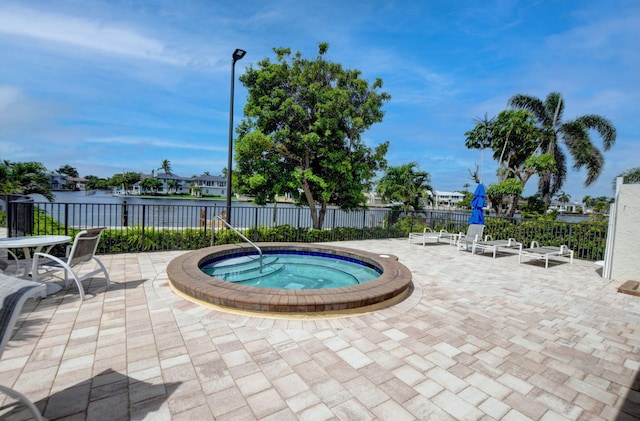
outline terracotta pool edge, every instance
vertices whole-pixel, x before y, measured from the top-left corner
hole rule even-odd
[[[208,276],[199,269],[199,264],[213,256],[221,256],[254,250],[249,244],[237,244],[209,247],[189,252],[175,258],[167,267],[167,273],[171,287],[182,296],[202,304],[227,309],[260,313],[295,314],[321,314],[365,312],[395,304],[408,296],[412,287],[411,272],[391,254],[379,255],[354,249],[318,243],[259,243],[258,246],[265,252],[281,249],[320,252],[325,252],[358,259],[374,265],[383,270],[381,276],[367,283],[347,287],[322,290],[284,290],[246,286],[230,283]]]

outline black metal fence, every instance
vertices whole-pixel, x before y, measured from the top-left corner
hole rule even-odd
[[[32,233],[61,234],[72,235],[79,230],[91,227],[106,226],[111,233],[100,246],[102,253],[148,250],[192,249],[231,240],[228,230],[216,224],[214,217],[226,211],[226,206],[214,205],[153,204],[63,203],[38,202],[28,203],[13,200],[7,204],[7,226],[10,236]],[[390,208],[376,208],[348,211],[333,208],[327,209],[322,230],[314,230],[309,208],[275,205],[262,207],[233,204],[231,218],[233,225],[254,241],[282,241],[311,242],[353,240],[406,237],[409,232],[421,231],[426,226],[436,231],[444,229],[450,232],[466,232],[470,212],[434,210],[404,213]],[[589,260],[602,260],[606,241],[607,223],[583,222],[578,223],[486,217],[485,234],[497,239],[514,238],[526,245],[535,240],[542,245],[567,245],[576,252],[576,257]],[[14,215],[15,224],[9,222],[9,214]],[[34,212],[32,218],[25,216],[28,211]],[[29,231],[14,229],[28,227]]]

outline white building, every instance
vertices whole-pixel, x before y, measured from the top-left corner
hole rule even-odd
[[[459,192],[451,192],[435,190],[435,207],[438,208],[446,207],[448,208],[452,207],[456,207],[458,203],[464,200],[466,194]]]

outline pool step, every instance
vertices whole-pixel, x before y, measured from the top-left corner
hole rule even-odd
[[[244,270],[241,272],[236,272],[228,273],[222,276],[214,275],[228,282],[239,283],[254,281],[259,280],[262,276],[269,275],[282,271],[284,268],[284,264],[276,264],[272,263],[272,264],[263,267],[261,272],[259,266],[251,269]]]
[[[283,269],[284,265],[275,263],[279,260],[277,256],[271,256],[263,257],[262,262],[262,272],[260,268],[260,256],[252,255],[250,256],[243,256],[239,258],[235,258],[231,261],[227,262],[222,262],[214,267],[204,269],[205,273],[220,279],[230,282],[244,282],[258,278],[263,275],[277,272]]]

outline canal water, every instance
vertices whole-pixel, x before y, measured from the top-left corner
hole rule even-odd
[[[138,224],[160,227],[180,228],[201,226],[201,218],[204,210],[209,226],[213,217],[226,211],[226,200],[207,199],[124,196],[116,196],[103,192],[88,195],[82,192],[55,191],[54,202],[49,204],[42,195],[31,195],[38,206],[55,219],[62,223],[77,227],[94,226],[122,226],[125,212],[128,226]],[[265,226],[289,225],[294,227],[311,228],[313,225],[308,207],[301,207],[288,203],[282,203],[260,206],[247,202],[239,202],[233,201],[231,212],[231,223],[238,228]],[[370,227],[383,225],[385,216],[389,213],[389,209],[372,209],[352,211],[344,211],[334,207],[328,207],[323,228],[328,229],[339,227]]]

